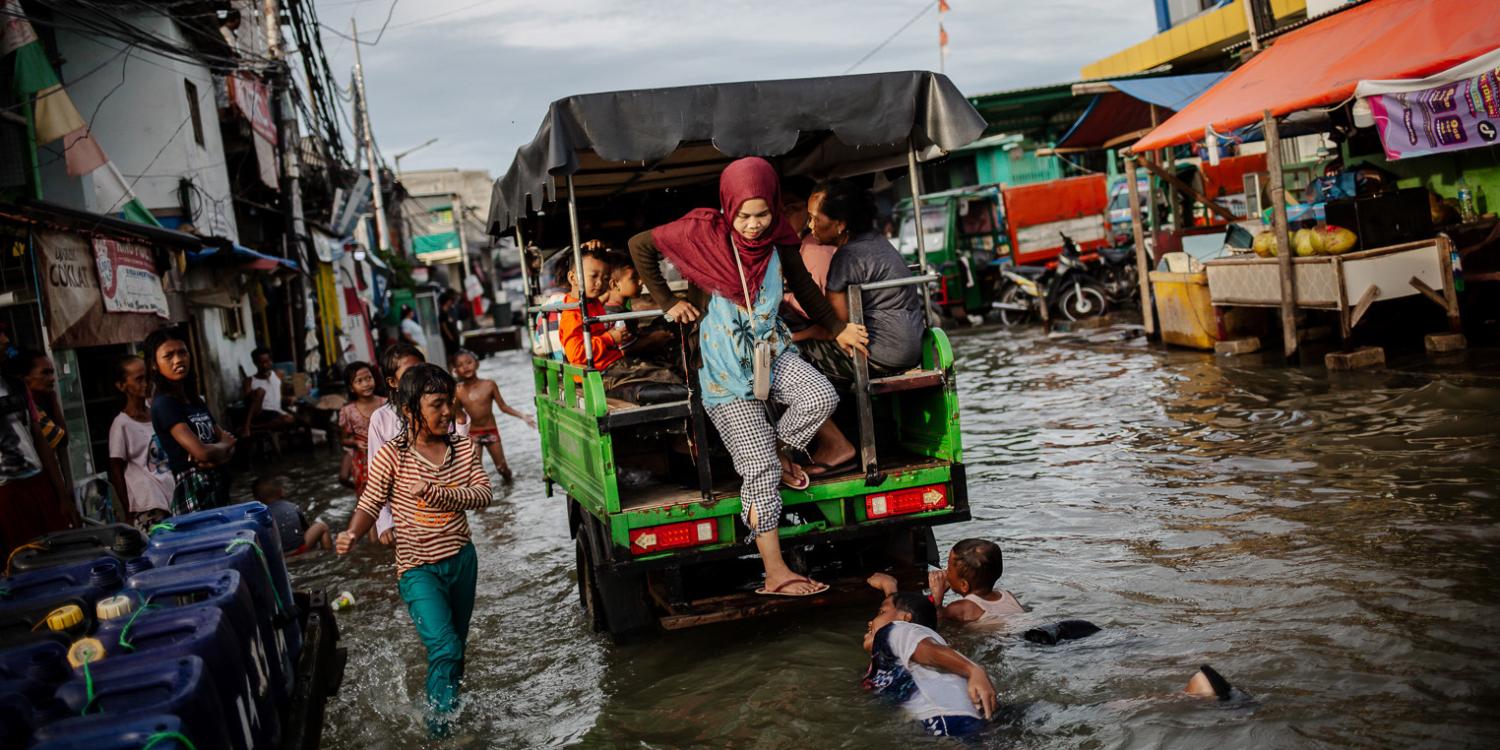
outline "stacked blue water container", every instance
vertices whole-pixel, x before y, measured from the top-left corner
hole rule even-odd
[[[154,529],[150,538],[121,525],[49,534],[12,556],[10,574],[0,578],[0,747],[95,750],[181,747],[250,749],[276,746],[282,735],[278,717],[292,695],[302,636],[275,523],[263,503],[253,502],[171,518]]]

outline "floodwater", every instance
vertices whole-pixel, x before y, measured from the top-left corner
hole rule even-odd
[[[1259,748],[1494,747],[1500,732],[1500,662],[1493,633],[1500,614],[1500,354],[1473,350],[1455,364],[1396,357],[1384,371],[1330,375],[1320,367],[1291,368],[1256,357],[1228,361],[1125,342],[1100,347],[1050,341],[1037,332],[991,331],[956,335],[973,522],[936,529],[942,546],[972,535],[997,540],[1007,555],[1003,584],[1032,609],[1032,621],[1085,617],[1105,629],[1087,640],[1046,648],[1003,634],[953,634],[950,642],[988,669],[1008,709],[982,744],[1022,748]],[[506,418],[501,427],[517,482],[471,519],[481,567],[459,732],[452,740],[429,742],[417,705],[423,693],[424,653],[395,588],[389,551],[362,545],[349,560],[326,556],[293,562],[298,583],[354,592],[359,603],[339,617],[350,659],[342,692],[329,706],[323,745],[330,748],[483,747],[946,748],[861,692],[862,634],[875,605],[791,619],[735,624],[670,634],[620,648],[588,630],[576,606],[572,554],[561,500],[544,498],[536,440],[522,423]],[[283,469],[315,515],[346,518],[354,499],[334,484],[335,458],[321,454],[288,460]],[[1199,663],[1211,663],[1256,700],[1228,707],[1174,696]],[[525,358],[512,352],[482,364],[515,404],[531,398]]]

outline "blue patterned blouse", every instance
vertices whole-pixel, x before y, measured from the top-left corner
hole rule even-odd
[[[769,340],[773,347],[773,358],[788,350],[796,351],[789,331],[778,315],[783,292],[780,258],[774,252],[766,268],[766,275],[751,313],[718,294],[711,295],[707,310],[699,325],[702,362],[699,373],[704,405],[711,407],[735,401],[753,399],[753,352],[756,341]]]

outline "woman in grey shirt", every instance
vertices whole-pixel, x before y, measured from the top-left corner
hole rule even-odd
[[[910,278],[912,274],[900,253],[874,228],[875,212],[874,199],[867,190],[847,180],[833,180],[818,187],[809,203],[809,229],[818,242],[837,247],[828,269],[826,294],[840,320],[849,319],[848,287],[880,281]],[[915,285],[870,291],[863,294],[863,315],[869,338],[868,349],[871,374],[878,376],[901,372],[916,366],[920,359],[922,335],[926,322],[919,293]],[[802,355],[837,384],[854,381],[853,358],[832,340],[814,339],[797,342]]]

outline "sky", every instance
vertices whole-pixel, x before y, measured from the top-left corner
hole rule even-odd
[[[389,26],[376,44],[361,47],[375,138],[388,163],[398,153],[436,137],[438,141],[403,158],[402,170],[455,167],[504,174],[517,148],[532,139],[550,102],[573,94],[705,83],[841,75],[933,2],[921,0],[525,0],[315,0],[321,23],[347,35],[352,13],[363,41],[373,41],[389,13]],[[1145,39],[1156,32],[1152,0],[949,0],[951,11],[941,16],[950,38],[945,73],[968,95],[1078,79],[1081,66]],[[938,13],[933,7],[852,72],[938,69]],[[354,45],[325,29],[324,42],[334,73],[346,80],[354,63]]]

